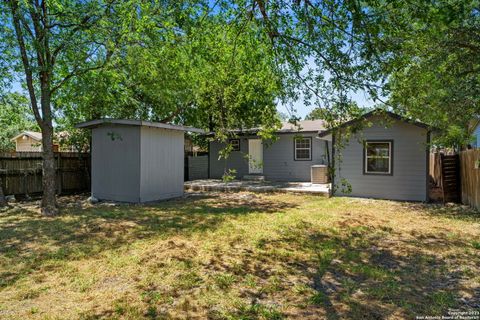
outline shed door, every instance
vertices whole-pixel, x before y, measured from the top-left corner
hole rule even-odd
[[[250,139],[248,144],[249,150],[249,173],[252,174],[259,174],[263,173],[263,147],[261,139]]]

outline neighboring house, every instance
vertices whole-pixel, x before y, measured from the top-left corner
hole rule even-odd
[[[325,130],[325,123],[321,120],[313,120],[309,121],[300,121],[295,125],[287,122],[283,123],[281,128],[276,132],[277,140],[273,141],[262,141],[257,135],[258,129],[251,129],[235,131],[235,137],[228,141],[234,147],[227,159],[219,159],[219,153],[227,145],[219,142],[211,142],[209,146],[209,178],[221,178],[226,171],[230,169],[236,170],[236,178],[242,178],[246,176],[257,175],[272,181],[310,181],[312,165],[328,164],[328,155],[327,146],[331,140],[330,136],[319,138],[318,133]]]
[[[11,139],[12,142],[15,142],[16,146],[16,152],[42,152],[42,135],[40,132],[28,131],[24,131],[19,134]]]
[[[473,134],[474,138],[472,145],[475,148],[480,148],[480,122],[479,120],[475,121],[477,122],[476,128],[473,130]]]
[[[428,127],[424,124],[406,119],[389,112],[372,111],[357,120],[350,121],[331,131],[326,131],[320,134],[321,137],[333,134],[333,164],[335,174],[333,180],[335,194],[361,197],[416,201],[428,201],[428,178],[430,133]],[[341,134],[346,132],[348,128],[354,128],[359,127],[357,131],[340,142]]]
[[[91,172],[91,192],[93,197],[102,200],[109,200],[127,202],[146,202],[182,196],[184,188],[184,131],[203,133],[203,130],[187,127],[137,120],[120,120],[106,119],[104,120],[95,120],[79,124],[75,127],[92,129]]]
[[[12,142],[15,142],[16,146],[15,151],[18,152],[40,152],[43,150],[42,145],[42,133],[38,132],[30,131],[24,131],[11,139]],[[60,146],[61,141],[63,141],[68,138],[69,132],[63,131],[56,134],[54,138],[56,142],[55,142],[53,146],[55,152],[61,151],[66,152],[76,152],[75,148],[71,146]]]

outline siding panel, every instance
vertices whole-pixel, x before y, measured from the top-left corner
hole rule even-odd
[[[157,128],[145,127],[141,127],[141,168],[140,201],[143,202],[152,201],[182,196],[183,194],[184,170],[184,132]]]
[[[140,127],[113,125],[106,125],[93,129],[92,134],[92,195],[98,199],[118,201],[135,202],[139,202],[140,178]]]
[[[27,136],[26,140],[21,137],[17,138],[16,141],[16,151],[19,152],[41,152],[42,150],[42,143],[41,141],[37,141],[28,136]]]
[[[230,153],[228,159],[219,159],[219,153],[224,147],[225,149],[225,144],[215,141],[210,143],[210,178],[220,179],[223,175],[226,170],[233,169],[237,170],[236,178],[242,178],[243,176],[248,174],[248,161],[246,157],[248,154],[248,139],[244,137],[239,139],[240,141],[240,151],[234,151]]]
[[[190,180],[203,179],[207,179],[208,177],[208,158],[207,154],[202,156],[189,156],[188,159],[188,172],[189,176],[188,179]]]
[[[300,135],[306,137],[312,137],[312,160],[304,161],[294,161],[294,138],[297,134],[279,134],[277,140],[273,141],[265,141],[263,145],[263,160],[263,174],[267,180],[274,181],[310,181],[310,166],[316,164],[325,164],[327,160],[325,149],[325,140],[316,139],[314,133],[306,133]],[[240,151],[231,153],[228,159],[218,160],[218,153],[226,146],[218,142],[214,142],[210,143],[210,178],[221,178],[225,169],[237,169],[237,178],[241,178],[248,173],[248,161],[246,157],[248,154],[248,138],[256,138],[255,136],[240,138]]]
[[[387,128],[381,125],[379,119],[372,118],[374,125],[351,137],[345,144],[344,148],[336,151],[336,156],[340,154],[340,164],[336,158],[336,173],[335,182],[337,189],[337,194],[342,195],[400,200],[427,201],[426,182],[426,152],[427,130],[401,121],[396,121]],[[393,175],[367,175],[363,174],[364,157],[362,140],[384,140],[393,140]],[[343,178],[352,186],[352,194],[344,194],[340,184]]]

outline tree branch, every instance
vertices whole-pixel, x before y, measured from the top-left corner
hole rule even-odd
[[[38,124],[42,126],[43,124],[43,120],[39,112],[35,91],[33,83],[33,78],[32,71],[29,59],[27,54],[26,47],[20,23],[21,19],[20,15],[18,11],[18,0],[10,0],[10,6],[12,14],[12,19],[20,52],[23,66],[24,66],[25,73],[28,92],[30,97],[32,111]]]
[[[105,60],[99,65],[81,69],[74,68],[74,70],[73,70],[59,82],[55,85],[51,87],[53,88],[50,91],[51,95],[52,94],[60,88],[72,78],[76,76],[83,75],[91,71],[101,69],[107,65],[110,60],[111,56],[113,55],[113,51],[108,51]]]

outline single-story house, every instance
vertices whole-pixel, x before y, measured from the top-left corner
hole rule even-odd
[[[225,146],[224,142],[210,142],[209,167],[210,178],[220,178],[227,169],[236,169],[238,179],[252,174],[262,175],[266,180],[277,181],[311,181],[312,172],[311,167],[318,165],[328,165],[333,168],[332,181],[333,194],[399,200],[428,201],[428,164],[429,158],[428,147],[430,136],[428,127],[421,123],[404,118],[390,112],[375,110],[333,129],[326,129],[324,120],[300,121],[299,128],[285,122],[277,133],[277,141],[263,141],[255,134],[255,130],[237,131],[229,142],[234,150],[227,159],[219,159],[219,153]]]
[[[40,132],[28,131],[23,131],[11,139],[12,142],[15,142],[16,150],[18,152],[42,152],[42,135]]]
[[[281,128],[276,132],[277,140],[271,141],[263,141],[257,135],[258,129],[239,130],[228,142],[233,148],[227,159],[220,158],[218,153],[226,147],[226,143],[215,141],[209,142],[209,177],[220,179],[228,169],[236,170],[236,178],[258,176],[271,181],[311,181],[311,165],[327,165],[329,155],[328,148],[331,137],[318,137],[319,132],[326,130],[324,121],[320,120],[306,121],[300,121],[295,125],[288,122],[283,123]]]
[[[148,121],[132,120],[99,119],[78,124],[76,128],[87,128],[92,129],[91,168],[91,190],[92,196],[100,200],[108,200],[139,203],[159,200],[182,196],[184,188],[184,131],[203,133],[203,130],[188,127]]]
[[[12,142],[15,142],[16,147],[15,148],[15,152],[42,152],[43,149],[42,144],[42,133],[33,131],[23,131],[11,139]],[[66,131],[62,131],[54,134],[54,143],[53,147],[55,152],[61,151],[66,152],[72,152],[76,151],[74,147],[67,145],[63,142],[70,134]]]

